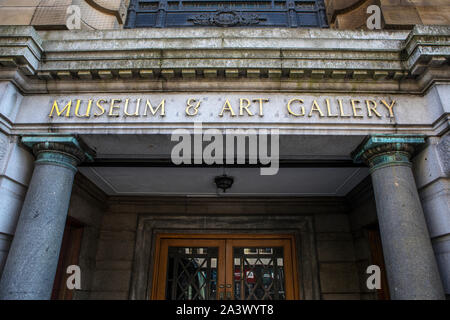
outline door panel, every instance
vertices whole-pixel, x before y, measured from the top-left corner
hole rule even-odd
[[[291,251],[291,239],[232,239],[227,241],[227,259],[227,273],[232,272],[227,278],[228,283],[233,283],[231,298],[237,300],[290,300],[295,299],[294,280],[294,274]]]
[[[159,235],[157,241],[156,257],[152,299],[182,300],[232,300],[289,300],[298,298],[297,275],[295,271],[295,261],[293,253],[293,237],[284,235],[277,236],[221,235]],[[203,239],[199,237],[207,237],[210,239]]]
[[[155,273],[158,274],[154,287],[153,294],[156,300],[214,300],[219,299],[217,287],[217,283],[225,283],[225,240],[203,239],[193,239],[189,240],[173,239],[161,239],[160,246],[160,254],[159,265]]]

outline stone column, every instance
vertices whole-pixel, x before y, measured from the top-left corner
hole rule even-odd
[[[390,292],[392,299],[405,300],[422,299],[427,300],[444,299],[443,288],[430,239],[422,208],[411,167],[410,159],[414,151],[414,147],[425,142],[424,137],[407,135],[375,135],[368,138],[357,151],[354,157],[356,162],[364,161],[370,168],[377,210],[379,224]]]
[[[23,205],[15,233],[0,282],[0,299],[50,299],[68,210],[74,176],[77,170],[77,166],[80,162],[91,158],[84,150],[76,138],[68,136],[50,136],[31,136],[22,138],[22,142],[33,149],[33,153],[36,157],[35,167]]]

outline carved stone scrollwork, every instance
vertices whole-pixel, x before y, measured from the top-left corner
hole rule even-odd
[[[256,25],[263,21],[267,20],[259,16],[260,15],[249,13],[245,13],[228,9],[221,9],[214,13],[206,14],[202,14],[189,17],[188,20],[189,21],[196,25],[204,25],[226,27],[237,26],[241,26]]]

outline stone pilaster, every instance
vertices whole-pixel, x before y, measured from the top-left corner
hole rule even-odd
[[[410,159],[416,146],[425,143],[424,137],[407,135],[375,135],[368,138],[355,153],[354,158],[356,162],[365,162],[370,168],[375,198],[390,291],[392,299],[408,300],[413,299],[444,299],[443,289],[421,204],[411,168]]]
[[[22,138],[22,142],[33,149],[33,153],[36,157],[35,167],[21,212],[16,230],[0,282],[0,299],[49,299],[51,295],[70,198],[74,178],[78,164],[91,158],[76,138],[68,136],[50,136],[31,136]]]

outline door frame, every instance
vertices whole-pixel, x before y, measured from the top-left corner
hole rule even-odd
[[[229,258],[225,261],[225,255],[232,256],[232,250],[233,246],[249,246],[251,247],[268,245],[273,246],[283,246],[285,249],[284,256],[285,266],[291,274],[291,281],[285,282],[287,298],[294,300],[300,300],[299,289],[299,285],[300,281],[298,272],[296,242],[295,236],[291,234],[231,234],[175,233],[165,233],[161,232],[156,234],[155,244],[156,244],[153,268],[153,279],[151,288],[149,298],[153,300],[160,300],[165,297],[168,249],[169,245],[176,246],[184,246],[187,240],[196,240],[198,245],[203,246],[211,246],[218,245],[223,241],[223,248],[227,251],[226,253],[219,249],[219,267],[226,271],[219,273],[218,283],[225,283],[225,274],[228,273],[228,277],[232,277],[233,271],[233,259]],[[234,300],[234,291],[231,289],[231,295]],[[230,242],[225,247],[225,241]]]
[[[141,207],[135,209],[138,213],[136,229],[136,236],[132,270],[131,274],[129,296],[129,300],[148,300],[151,295],[153,278],[153,269],[156,247],[156,237],[157,233],[200,234],[284,234],[295,235],[295,240],[299,281],[299,298],[303,300],[317,300],[321,299],[319,269],[315,239],[314,222],[313,217],[309,215],[292,214],[280,213],[276,215],[260,214],[231,215],[219,214],[171,214],[167,212],[163,214],[144,213],[150,207],[141,204]],[[339,208],[335,204],[332,208]],[[127,211],[131,208],[126,205]],[[329,211],[331,206],[326,206]]]
[[[150,298],[152,300],[164,300],[166,293],[167,272],[168,252],[169,246],[183,247],[186,246],[186,241],[190,239],[196,239],[199,246],[204,247],[219,247],[218,256],[218,269],[220,268],[225,269],[225,240],[221,239],[203,238],[185,238],[181,236],[179,237],[165,237],[160,234],[157,237],[156,258],[154,264],[153,285]],[[219,272],[217,282],[220,283],[225,283],[225,272]]]

